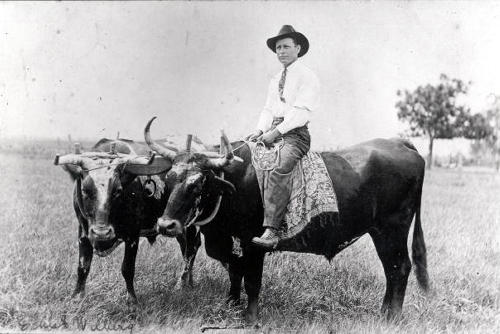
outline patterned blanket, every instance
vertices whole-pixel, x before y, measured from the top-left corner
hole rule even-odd
[[[310,151],[292,171],[292,192],[290,200],[286,210],[285,220],[280,231],[280,239],[286,239],[295,236],[305,228],[312,218],[323,212],[338,212],[338,206],[336,197],[332,182],[329,176],[324,162],[319,153]],[[273,148],[269,148],[266,155],[259,151],[260,158],[252,156],[252,162],[254,165],[262,194],[266,191],[267,177],[272,170],[262,170],[262,163],[259,164],[259,159],[263,159],[269,162],[274,155],[279,156]],[[255,143],[249,143],[252,152],[255,152]]]

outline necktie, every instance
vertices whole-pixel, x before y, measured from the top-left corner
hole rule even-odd
[[[286,78],[287,68],[285,67],[282,73],[279,83],[279,97],[281,101],[285,103],[285,99],[283,95],[284,87]]]

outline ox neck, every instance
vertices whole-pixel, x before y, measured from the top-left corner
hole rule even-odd
[[[223,194],[219,194],[221,195],[218,195],[213,209],[212,209],[210,214],[205,218],[201,220],[198,220],[203,214],[205,210],[205,208],[204,208],[199,211],[197,210],[196,214],[195,215],[187,225],[186,227],[193,225],[197,226],[201,226],[205,225],[209,223],[214,219],[217,214],[219,210],[222,199]],[[224,179],[224,173],[225,172],[221,171],[218,176],[222,179]]]
[[[89,219],[83,207],[82,192],[82,181],[81,177],[78,177],[76,180],[76,190],[77,204],[80,212],[83,217],[88,221]]]

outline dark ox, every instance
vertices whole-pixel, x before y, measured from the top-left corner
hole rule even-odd
[[[121,139],[114,141],[102,138],[93,148],[93,152],[76,153],[56,157],[55,164],[63,166],[74,181],[73,204],[79,224],[78,230],[79,256],[76,287],[72,296],[84,294],[86,281],[90,268],[94,251],[98,256],[105,256],[111,253],[121,242],[125,242],[125,251],[121,269],[125,280],[128,294],[127,302],[138,303],[133,284],[135,268],[135,262],[140,236],[147,237],[150,242],[154,242],[157,232],[155,228],[157,220],[163,213],[167,202],[169,191],[163,180],[165,173],[171,166],[169,159],[158,157],[148,157],[149,149],[147,145]],[[192,284],[191,268],[201,239],[194,226],[184,233],[176,235],[185,261],[185,268],[178,282],[178,286]],[[146,175],[157,175],[155,187],[148,181]]]
[[[426,266],[426,250],[420,218],[421,199],[425,162],[412,144],[402,139],[375,139],[339,151],[321,153],[336,191],[340,213],[333,215],[333,220],[314,219],[303,232],[295,238],[278,244],[277,250],[313,253],[323,255],[330,260],[340,251],[366,233],[372,238],[386,275],[386,291],[381,309],[389,319],[401,313],[407,282],[411,267],[407,246],[408,233],[414,216],[415,220],[412,248],[412,255],[418,283],[422,289],[428,290],[428,276]],[[226,156],[217,158],[201,154],[179,155],[172,159],[173,167],[167,174],[166,182],[172,190],[162,221],[168,235],[176,235],[200,213],[201,230],[204,235],[207,254],[223,263],[228,269],[230,281],[229,300],[239,301],[242,279],[248,298],[246,321],[253,322],[257,319],[258,299],[262,277],[264,252],[251,245],[250,238],[262,234],[263,208],[255,171],[251,163],[251,151],[243,142],[234,143],[236,153],[245,161],[241,163],[233,162],[232,147],[223,135]],[[243,256],[233,254],[233,236],[241,240]],[[210,223],[206,216],[215,212],[221,193],[223,198],[218,211]],[[151,147],[156,146],[149,136],[151,120],[146,127],[146,140]],[[224,171],[225,181],[213,176],[220,171]]]

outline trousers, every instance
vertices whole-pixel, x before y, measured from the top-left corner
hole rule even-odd
[[[292,180],[291,175],[294,168],[301,159],[306,155],[310,148],[310,136],[307,125],[290,130],[290,131],[282,135],[283,141],[283,145],[280,151],[280,160],[278,166],[269,173],[268,178],[267,187],[264,192],[264,221],[263,226],[278,229],[281,227],[286,211],[286,207],[290,199],[292,188]]]

